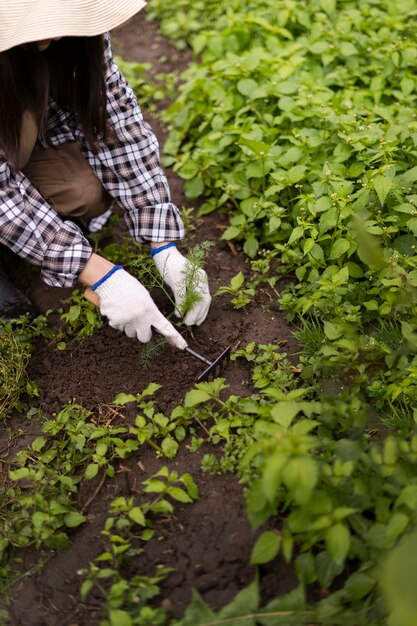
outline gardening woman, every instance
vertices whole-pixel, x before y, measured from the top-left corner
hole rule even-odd
[[[171,201],[167,181],[160,167],[157,140],[144,119],[131,89],[113,61],[108,31],[126,21],[144,6],[144,0],[0,0],[0,242],[31,263],[40,267],[42,279],[50,286],[71,287],[78,281],[93,290],[99,299],[101,313],[108,317],[110,325],[143,342],[150,341],[153,327],[165,336],[170,344],[183,350],[187,343],[158,309],[144,286],[125,270],[95,253],[77,224],[105,220],[112,206],[118,205],[134,240],[148,244],[157,269],[173,293],[178,309],[184,296],[184,277],[188,260],[177,250],[175,242],[184,237],[184,228],[177,208]],[[207,315],[211,300],[205,273],[200,269],[199,300],[185,316],[186,325],[201,324]],[[0,275],[0,315],[4,314],[15,289],[4,275]]]

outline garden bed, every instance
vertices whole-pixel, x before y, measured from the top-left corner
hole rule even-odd
[[[180,617],[191,600],[192,589],[197,589],[212,607],[221,608],[254,579],[255,569],[248,564],[255,538],[247,517],[242,487],[233,474],[213,475],[201,471],[203,454],[216,453],[218,449],[204,443],[196,453],[190,452],[187,437],[173,460],[157,459],[153,448],[144,445],[131,458],[118,464],[114,478],[100,483],[100,476],[82,484],[78,494],[78,507],[86,516],[86,522],[70,533],[70,546],[63,551],[53,553],[28,549],[22,556],[21,577],[11,588],[9,614],[12,626],[78,625],[99,624],[101,607],[91,598],[80,602],[80,573],[103,550],[100,534],[108,514],[109,503],[119,496],[141,498],[141,482],[165,466],[179,474],[190,473],[198,485],[200,498],[191,505],[176,505],[174,513],[156,522],[156,538],[146,544],[145,551],[129,564],[137,574],[150,575],[158,563],[173,568],[173,572],[161,584],[161,595],[158,601],[174,617]],[[105,325],[92,336],[68,344],[65,350],[52,349],[49,340],[40,340],[29,364],[28,375],[39,387],[39,399],[32,402],[48,416],[58,413],[66,403],[75,402],[90,410],[99,425],[134,423],[136,413],[131,403],[117,408],[112,404],[118,393],[138,394],[152,382],[162,385],[154,397],[156,408],[167,415],[193,386],[204,365],[191,356],[165,346],[153,358],[146,369],[140,359],[141,345]],[[237,311],[232,308],[228,294],[214,298],[207,321],[187,337],[191,347],[213,359],[229,344],[235,349],[250,342],[278,344],[293,354],[297,348],[282,314],[265,289],[246,309]],[[186,61],[164,38],[158,36],[156,26],[146,22],[142,13],[113,35],[119,51],[125,59],[152,63],[155,72],[181,69]],[[187,245],[209,240],[216,244],[209,251],[207,267],[212,294],[245,267],[244,255],[219,238],[228,221],[216,215],[194,221],[196,229],[190,233]],[[265,569],[263,590],[266,598],[292,590],[296,582],[291,568],[279,562]],[[249,369],[245,362],[235,361],[227,364],[224,375],[229,388],[223,394],[245,394],[250,392]],[[69,295],[70,291],[49,288],[37,279],[27,292],[39,310],[45,312]],[[35,422],[27,423],[22,415],[13,415],[8,423],[11,431],[22,429],[25,433],[6,451],[9,457],[35,439],[40,430]],[[187,205],[179,178],[167,171],[174,201],[179,206]],[[145,113],[163,145],[164,134],[157,118]],[[162,293],[153,293],[162,309],[169,309]],[[117,223],[115,236],[120,242],[127,235]],[[204,431],[197,426],[196,434],[205,437]],[[4,434],[0,439],[5,446],[8,440]]]

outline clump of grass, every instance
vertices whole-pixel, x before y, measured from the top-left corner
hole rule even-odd
[[[29,352],[28,348],[18,342],[10,327],[0,323],[0,420],[5,418],[16,405],[26,380],[26,368],[29,357]]]
[[[296,331],[292,332],[292,334],[303,346],[305,353],[309,356],[315,356],[321,347],[325,337],[322,323],[316,317],[312,317],[308,318],[301,318],[301,327]]]

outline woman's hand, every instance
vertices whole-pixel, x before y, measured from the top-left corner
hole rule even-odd
[[[170,344],[182,350],[186,347],[187,343],[158,309],[146,288],[135,278],[123,269],[107,261],[98,255],[93,254],[79,278],[81,282],[91,287],[99,299],[100,312],[109,318],[109,326],[125,332],[128,337],[135,337],[142,342],[148,342],[152,336],[152,326],[164,336]]]
[[[176,309],[175,313],[179,317],[185,314],[184,321],[186,325],[200,325],[205,319],[208,313],[211,302],[211,296],[209,290],[207,274],[204,270],[193,268],[189,261],[179,252],[175,246],[169,247],[156,252],[155,251],[169,244],[167,243],[152,243],[151,247],[153,250],[153,259],[156,266],[165,283],[170,287],[174,295]],[[187,303],[191,305],[189,310],[183,310],[187,307]]]

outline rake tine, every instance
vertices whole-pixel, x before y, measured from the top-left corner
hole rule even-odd
[[[229,355],[231,351],[231,346],[228,346],[220,355],[215,361],[211,362],[208,368],[201,373],[197,378],[197,382],[210,381],[214,380],[215,378],[219,376],[223,368],[223,364]]]

